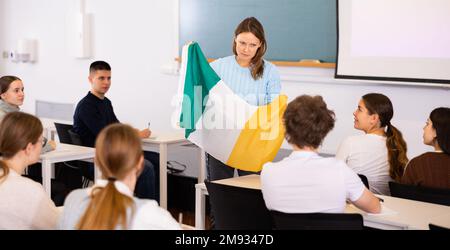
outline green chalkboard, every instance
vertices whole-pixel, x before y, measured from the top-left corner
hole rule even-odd
[[[180,49],[187,41],[197,41],[208,58],[219,58],[233,54],[231,48],[234,30],[241,20],[250,16],[256,17],[264,26],[268,43],[268,52],[264,58],[275,61],[298,61],[302,59],[318,59],[324,62],[336,62],[336,46],[337,42],[336,27],[336,0],[179,0],[180,22]]]

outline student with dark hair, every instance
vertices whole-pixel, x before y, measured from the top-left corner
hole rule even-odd
[[[41,185],[27,178],[20,176],[29,165],[38,162],[44,140],[42,136],[43,128],[39,119],[29,114],[18,112],[9,112],[3,119],[0,125],[0,153],[1,157],[0,164],[0,229],[55,229],[59,214],[55,205],[46,193]]]
[[[281,87],[279,74],[275,66],[271,63],[263,59],[264,55],[267,50],[267,43],[263,26],[255,17],[248,17],[241,22],[237,27],[234,33],[233,43],[232,48],[234,55],[218,59],[210,64],[211,66],[224,82],[238,95],[250,104],[259,106],[268,104],[280,93]],[[215,180],[233,177],[235,169],[221,162],[207,153],[207,175],[208,180]],[[238,175],[252,174],[253,172],[238,170]]]
[[[73,131],[79,135],[84,146],[93,147],[97,136],[103,128],[110,124],[119,123],[119,121],[115,115],[111,101],[105,96],[111,85],[111,67],[107,62],[101,61],[95,61],[90,66],[88,79],[91,85],[91,89],[88,93],[77,105],[74,114],[74,118]],[[155,159],[151,162],[146,160],[143,172],[138,179],[135,190],[136,194],[139,198],[157,199],[155,180],[155,169],[152,164],[159,162],[159,155],[148,151],[146,155],[151,155]],[[141,138],[147,138],[151,134],[150,130],[147,128],[137,132]],[[89,171],[93,176],[93,166],[91,166]]]
[[[390,195],[388,181],[399,181],[403,174],[406,165],[408,161],[407,154],[407,147],[400,131],[390,123],[394,113],[392,104],[389,98],[383,94],[375,93],[370,93],[363,96],[359,103],[354,115],[354,128],[361,130],[366,134],[349,137],[342,142],[337,151],[336,158],[344,160],[356,173],[364,175],[367,177],[371,191],[377,194]]]
[[[152,200],[140,199],[133,197],[133,190],[144,163],[144,159],[140,139],[137,131],[130,126],[121,124],[112,124],[103,129],[98,136],[96,142],[95,165],[101,169],[103,179],[97,181],[94,187],[76,190],[69,194],[64,205],[64,211],[59,224],[61,229],[103,230],[124,229],[181,229],[179,225],[166,210],[159,207],[156,201]]]
[[[283,117],[287,140],[293,148],[292,154],[277,163],[266,163],[261,173],[261,187],[267,209],[290,213],[314,213],[318,212],[333,213],[343,213],[346,205],[346,200],[350,200],[353,204],[365,211],[372,213],[379,213],[381,208],[379,201],[364,185],[359,177],[343,162],[334,158],[323,158],[318,153],[318,149],[327,134],[333,129],[335,121],[334,112],[328,109],[321,96],[314,96],[302,95],[289,103]]]
[[[450,189],[450,108],[446,107],[441,107],[433,110],[430,115],[423,130],[423,140],[424,144],[434,147],[434,152],[428,152],[414,158],[408,163],[404,174],[401,179],[401,183],[405,184],[444,189]]]

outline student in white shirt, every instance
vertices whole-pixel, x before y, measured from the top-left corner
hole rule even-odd
[[[399,181],[403,174],[406,165],[408,161],[406,153],[407,147],[400,131],[390,123],[393,116],[393,106],[389,98],[382,94],[376,93],[370,93],[363,96],[359,103],[354,115],[354,128],[363,131],[365,135],[351,136],[342,142],[337,151],[336,158],[340,159],[345,161],[349,167],[359,174],[365,175],[367,177],[371,191],[377,194],[390,195],[388,181]]]
[[[11,112],[5,115],[0,125],[0,153],[2,158],[0,161],[0,229],[54,229],[57,224],[59,213],[53,202],[45,192],[43,188],[40,184],[29,179],[21,176],[26,167],[38,161],[42,149],[43,139],[42,135],[43,131],[43,127],[39,119],[29,114],[18,112]]]
[[[144,159],[139,136],[137,131],[128,125],[116,123],[108,126],[101,131],[96,140],[95,166],[100,168],[104,179],[97,181],[93,188],[75,190],[67,197],[63,214],[60,223],[60,229],[81,229],[85,230],[94,229],[181,229],[179,225],[172,217],[169,212],[159,207],[155,200],[140,199],[133,196],[134,188],[138,177],[143,167]]]
[[[290,102],[283,117],[287,140],[293,147],[293,153],[279,162],[265,164],[261,173],[261,186],[264,199],[268,209],[289,213],[314,213],[318,212],[339,213],[344,212],[347,199],[362,210],[372,213],[380,213],[380,202],[364,185],[358,176],[343,162],[334,158],[325,158],[318,155],[318,148],[327,134],[334,126],[335,121],[334,112],[328,109],[321,96],[312,96],[303,95]]]

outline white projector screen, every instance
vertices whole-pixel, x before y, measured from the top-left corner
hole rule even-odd
[[[338,20],[338,47],[335,77],[340,78],[397,81],[444,83],[450,84],[450,0],[337,0]]]

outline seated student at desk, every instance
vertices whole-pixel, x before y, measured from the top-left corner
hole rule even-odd
[[[408,163],[404,174],[400,182],[404,184],[423,186],[433,188],[450,189],[450,108],[441,107],[433,110],[430,115],[423,130],[423,140],[424,144],[434,147],[434,152],[428,152],[414,158]]]
[[[365,135],[350,136],[343,141],[337,150],[336,157],[346,162],[348,166],[356,172],[367,177],[369,184],[370,190],[376,194],[389,195],[390,193],[388,183],[391,181],[399,181],[403,174],[406,165],[408,161],[407,154],[407,146],[400,131],[391,123],[394,113],[393,104],[387,96],[379,93],[370,93],[363,96],[359,102],[357,108],[354,113],[354,128],[363,131]]]
[[[42,135],[43,131],[43,127],[39,119],[29,114],[18,112],[10,112],[4,118],[0,125],[0,152],[2,159],[0,162],[0,229],[55,229],[58,220],[59,212],[53,202],[46,194],[41,184],[35,182],[27,178],[20,176],[29,165],[37,162],[42,149],[43,139]]]
[[[0,78],[0,122],[6,114],[10,112],[15,112],[20,111],[20,106],[22,106],[24,101],[25,96],[24,91],[24,87],[23,83],[21,79],[15,76],[4,76]],[[51,151],[56,148],[56,144],[53,140],[49,140],[45,145],[42,150],[43,153]]]
[[[103,128],[110,124],[119,123],[113,109],[111,101],[105,96],[111,85],[111,67],[107,62],[101,61],[95,61],[90,66],[88,79],[91,85],[91,89],[85,97],[77,104],[73,119],[74,120],[73,131],[79,135],[84,147],[93,147],[97,136]],[[156,188],[155,171],[159,170],[153,166],[159,167],[159,154],[152,152],[147,152],[145,156],[151,160],[151,162],[146,159],[143,171],[136,184],[136,195],[140,198],[157,199]],[[151,133],[149,129],[145,129],[138,131],[140,138],[145,138],[149,137]],[[91,176],[93,176],[93,166],[90,167]]]
[[[343,161],[332,158],[325,158],[318,155],[318,148],[327,134],[334,126],[335,121],[334,112],[328,109],[321,96],[314,96],[302,95],[289,103],[283,117],[287,140],[292,146],[294,150],[291,155],[276,163],[266,163],[261,173],[261,188],[267,209],[288,213],[314,213],[318,212],[333,213],[343,213],[346,205],[346,199],[350,201],[359,208],[369,213],[379,213],[381,208],[379,200],[366,188],[360,179]]]
[[[7,113],[20,111],[20,106],[22,106],[25,98],[24,87],[23,83],[21,79],[15,76],[4,76],[0,78],[0,122]],[[42,179],[41,174],[42,172],[40,163],[36,163],[35,166],[28,168],[28,176],[34,180],[39,182]],[[42,154],[56,149],[56,145],[55,141],[44,138],[45,143],[42,149]]]
[[[112,124],[103,129],[98,136],[96,142],[95,165],[100,168],[104,179],[97,181],[94,187],[76,190],[69,194],[64,205],[64,211],[60,223],[60,229],[101,229],[105,230],[118,229],[181,229],[179,225],[172,217],[169,212],[159,207],[156,201],[133,197],[133,191],[138,177],[142,169],[144,160],[141,143],[138,133],[131,126],[120,124]]]

